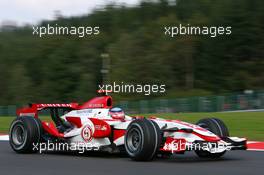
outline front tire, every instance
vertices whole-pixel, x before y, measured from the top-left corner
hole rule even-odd
[[[35,144],[36,146],[39,142],[40,143],[42,132],[42,127],[40,122],[39,119],[27,116],[23,117],[17,117],[11,124],[9,134],[9,142],[11,147],[15,152],[20,153],[33,153],[37,151],[36,149],[33,149]]]
[[[205,118],[200,120],[195,124],[210,131],[215,134],[221,138],[222,137],[227,137],[229,136],[229,132],[227,127],[222,120],[215,118]],[[204,158],[218,158],[224,155],[226,151],[225,151],[218,153],[210,153],[209,151],[199,150],[195,150],[196,153],[199,157]]]
[[[161,133],[160,129],[157,124],[150,120],[144,119],[136,119],[129,124],[127,131],[125,135],[125,147],[126,151],[130,157],[134,160],[139,161],[148,161],[153,159],[156,155],[156,154],[160,147],[161,139]]]

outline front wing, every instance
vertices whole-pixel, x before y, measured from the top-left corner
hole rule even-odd
[[[235,150],[246,150],[247,148],[247,141],[245,138],[231,137],[227,137],[223,138],[222,137],[220,141],[211,141],[213,142],[199,140],[191,142],[186,141],[186,139],[182,138],[178,138],[176,139],[171,137],[167,137],[164,142],[164,143],[160,149],[160,151],[164,152],[181,153],[185,152],[186,151],[193,151],[200,150],[207,151],[211,153],[218,153],[226,151]]]

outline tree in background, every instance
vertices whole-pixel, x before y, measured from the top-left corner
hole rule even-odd
[[[264,35],[263,31],[264,25],[262,21],[264,17],[264,2],[260,0],[251,0],[233,1],[225,0],[221,1],[205,0],[177,0],[176,3],[165,0],[157,1],[143,1],[136,7],[117,6],[110,4],[103,9],[99,9],[88,15],[67,18],[63,17],[53,21],[44,21],[39,25],[82,26],[100,26],[100,35],[82,38],[71,36],[45,36],[41,38],[32,35],[32,30],[30,26],[21,27],[11,31],[0,31],[0,105],[19,104],[29,102],[50,102],[85,101],[96,94],[97,89],[103,78],[101,73],[102,63],[101,53],[107,53],[111,62],[109,77],[111,81],[144,84],[165,84],[167,93],[148,97],[150,98],[170,98],[180,96],[219,93],[224,93],[232,91],[240,91],[246,89],[264,89],[264,73],[263,69],[264,63]],[[212,38],[208,36],[188,35],[171,38],[164,35],[164,26],[177,26],[180,24],[194,26],[232,26],[232,35]],[[118,99],[134,99],[147,98],[143,95],[117,94]]]

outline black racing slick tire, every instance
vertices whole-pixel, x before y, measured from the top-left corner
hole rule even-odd
[[[203,128],[207,129],[208,130],[220,137],[227,137],[229,136],[229,132],[227,127],[222,120],[215,118],[207,118],[199,120],[196,124]]]
[[[38,151],[36,146],[40,143],[43,130],[39,119],[31,117],[32,116],[25,116],[21,117],[17,117],[11,124],[9,132],[9,142],[11,147],[15,152],[20,153],[33,153]]]
[[[210,131],[221,138],[230,136],[229,135],[229,132],[227,127],[222,120],[215,118],[205,118],[200,120],[195,124]],[[207,151],[201,150],[197,150],[195,151],[198,156],[204,158],[218,158],[224,155],[226,151],[225,151],[218,153],[211,153]]]
[[[146,119],[136,119],[130,123],[127,129],[125,136],[125,149],[128,155],[130,156],[132,160],[141,161],[149,161],[153,159],[156,155],[156,154],[160,147],[161,139],[161,133],[160,129],[157,124],[153,121]]]

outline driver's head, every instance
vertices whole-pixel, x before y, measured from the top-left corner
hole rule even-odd
[[[123,110],[122,109],[118,107],[113,107],[115,108],[111,108],[109,111],[110,116],[114,119],[119,119],[123,120],[125,118],[125,114]]]

